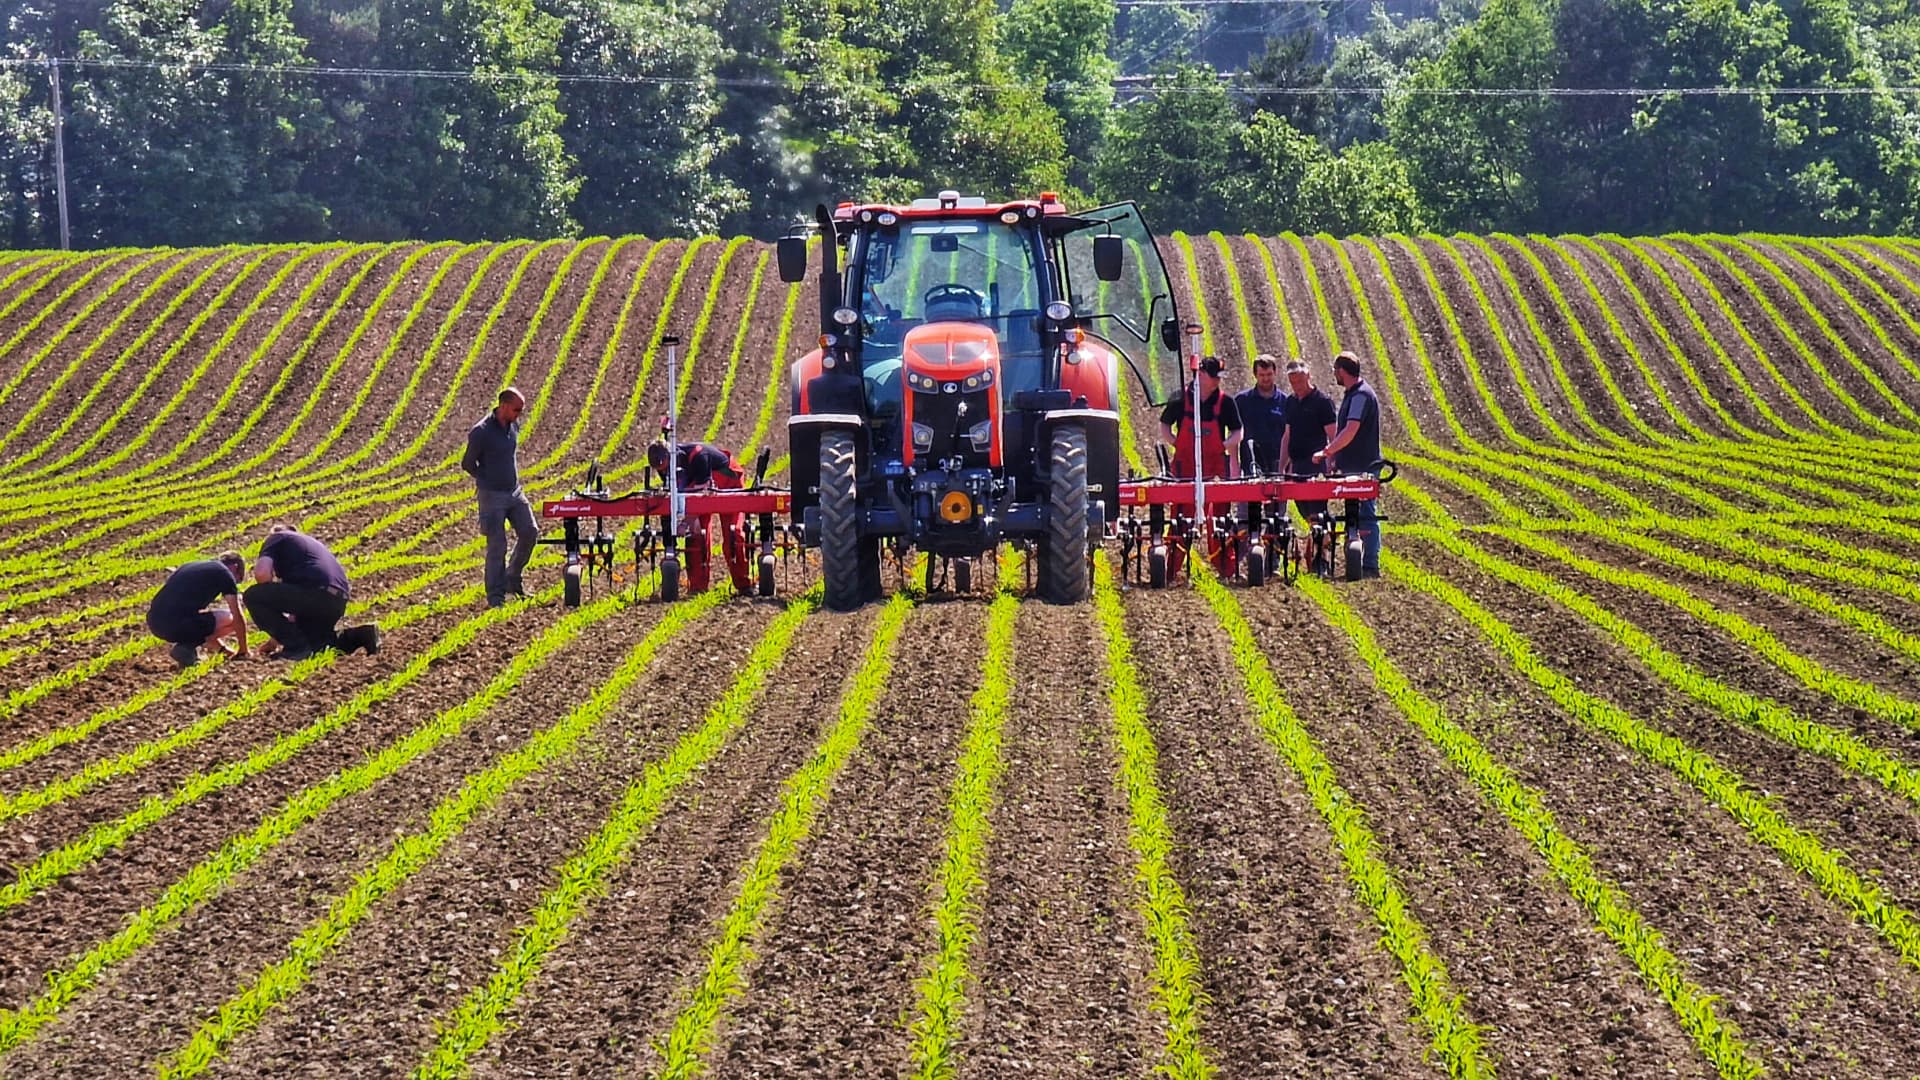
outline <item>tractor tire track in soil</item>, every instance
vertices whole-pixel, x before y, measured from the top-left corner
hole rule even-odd
[[[1243,604],[1257,639],[1266,647],[1275,676],[1354,798],[1367,809],[1385,859],[1399,874],[1410,904],[1431,938],[1504,1075],[1707,1076],[1711,1073],[1663,1001],[1641,984],[1632,966],[1598,930],[1521,837],[1484,807],[1480,795],[1370,681],[1361,660],[1303,596],[1285,595],[1278,604]]]
[[[893,1074],[907,1058],[907,1026],[923,959],[934,951],[931,886],[946,824],[946,802],[979,674],[977,643],[984,641],[986,605],[973,601],[931,604],[909,619],[894,674],[859,753],[835,783],[833,799],[814,827],[813,837],[783,878],[784,903],[770,935],[760,942],[745,980],[752,989],[718,1033],[712,1075],[718,1079],[779,1075],[868,1077]]]
[[[1402,589],[1352,589],[1349,601],[1407,677],[1528,785],[1542,793],[1561,830],[1588,850],[1594,866],[1625,891],[1697,983],[1721,999],[1719,1011],[1764,1060],[1819,1076],[1883,1077],[1908,1074],[1920,1067],[1920,974],[1904,967],[1871,929],[1856,923],[1680,779],[1573,721],[1493,652],[1473,629],[1438,602]],[[1568,920],[1549,920],[1564,935]]]
[[[990,1077],[1100,1078],[1144,1075],[1155,1059],[1155,1018],[1150,1011],[1150,950],[1133,902],[1131,849],[1126,844],[1129,816],[1098,657],[1088,650],[1099,634],[1088,609],[1059,607],[1030,600],[1022,604],[1014,633],[1014,687],[1004,738],[1006,765],[993,818],[978,939],[972,949],[978,976],[958,1052],[966,1076]]]
[[[488,980],[532,906],[553,884],[553,874],[620,800],[622,793],[725,693],[740,655],[764,630],[774,608],[755,604],[694,630],[624,698],[622,708],[534,789],[517,792],[394,895],[314,975],[311,986],[244,1040],[244,1062],[225,1067],[227,1075],[316,1068],[340,1074],[373,1067],[391,1076],[411,1070],[431,1048],[436,1025],[469,991]],[[637,879],[615,878],[570,942],[549,959],[504,1036],[513,1072],[549,1075],[610,1075],[618,1060],[588,1061],[574,1055],[634,1025],[635,1012],[612,1002],[669,973],[663,957],[676,950],[698,948],[702,923],[691,921],[710,904],[724,903],[725,876],[764,815],[785,764],[800,754],[812,718],[832,706],[831,687],[803,697],[796,677],[762,700],[760,716],[674,803],[634,853],[647,872]],[[801,636],[786,664],[795,672],[823,669],[836,657],[841,635]],[[534,693],[561,708],[581,695],[554,681]],[[627,611],[601,632],[621,642],[613,661],[631,645]],[[635,906],[648,914],[636,932],[626,918]],[[533,1040],[531,1053],[520,1050],[521,1032]]]
[[[1221,1062],[1234,1062],[1254,1074],[1397,1077],[1437,1075],[1423,1060],[1427,1047],[1414,1025],[1411,999],[1390,957],[1376,945],[1377,929],[1354,898],[1331,835],[1305,790],[1255,728],[1225,638],[1203,598],[1182,589],[1156,593],[1132,590],[1125,599],[1138,663],[1149,700],[1149,725],[1160,752],[1163,788],[1176,843],[1172,869],[1187,891],[1204,992],[1212,999],[1202,1013],[1201,1037]]]
[[[16,1051],[6,1063],[14,1076],[51,1075],[129,1075],[185,1042],[204,1018],[263,967],[283,957],[288,943],[352,882],[353,875],[382,857],[397,835],[424,827],[434,806],[457,790],[467,775],[483,770],[558,717],[553,710],[526,708],[556,676],[555,665],[578,665],[581,676],[564,680],[584,693],[612,671],[653,622],[632,612],[615,614],[521,684],[506,705],[490,710],[399,773],[329,808],[203,906],[189,914],[72,1007],[33,1043]],[[632,692],[637,695],[669,693],[682,682],[666,665],[673,654],[716,655],[728,649],[758,616],[752,608],[716,612],[686,628]],[[405,728],[392,731],[380,746],[465,699],[466,692],[491,678],[515,650],[509,641],[494,651],[477,653],[433,688],[439,696],[413,709]],[[276,805],[270,801],[238,816],[249,823]],[[423,916],[449,922],[450,909],[434,908]],[[110,1059],[94,1045],[112,1032]],[[497,817],[479,818],[471,828],[490,830]],[[222,948],[210,954],[203,947],[209,940],[221,940]],[[364,756],[361,752],[334,766],[351,765]],[[550,782],[544,775],[526,789]]]

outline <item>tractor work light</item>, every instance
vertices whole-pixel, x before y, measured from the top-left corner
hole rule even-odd
[[[953,490],[948,492],[942,497],[939,509],[941,519],[948,524],[961,524],[971,519],[974,511],[973,501],[965,491]]]
[[[974,451],[984,453],[991,449],[992,435],[992,421],[989,419],[975,424],[969,429],[968,437]]]
[[[1048,319],[1057,323],[1065,323],[1073,318],[1073,308],[1068,302],[1056,300],[1048,304],[1045,310],[1045,314]]]
[[[898,219],[896,214],[890,211],[879,213],[877,220],[881,226],[890,226],[895,225]]]
[[[1017,211],[1009,210],[1004,212],[1000,215],[1000,219],[1003,223],[1011,225],[1017,223],[1021,217]]]
[[[851,327],[859,321],[859,313],[851,307],[843,306],[835,310],[832,314],[833,321],[843,327]]]
[[[912,433],[913,443],[916,451],[924,451],[930,449],[933,439],[933,430],[930,426],[916,422],[912,426]]]

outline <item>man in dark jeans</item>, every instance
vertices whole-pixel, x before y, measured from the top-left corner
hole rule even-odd
[[[1335,376],[1346,391],[1339,409],[1339,428],[1325,449],[1315,455],[1316,460],[1332,460],[1339,471],[1349,475],[1378,475],[1376,467],[1380,460],[1380,408],[1374,389],[1362,378],[1359,359],[1351,352],[1341,352],[1335,359]],[[1376,499],[1359,502],[1359,527],[1363,545],[1363,577],[1378,578],[1381,541]]]
[[[378,631],[370,626],[337,633],[336,625],[344,614],[351,591],[343,567],[322,542],[285,525],[275,525],[263,544],[253,571],[256,584],[247,589],[244,599],[248,611],[258,626],[278,643],[280,658],[298,662],[326,649],[348,652],[364,647],[368,653],[378,652]]]
[[[236,552],[225,552],[216,559],[190,562],[175,569],[151,600],[146,623],[155,637],[172,644],[170,655],[182,670],[198,662],[200,646],[232,656],[248,656],[247,632],[237,586],[246,571],[243,558]],[[223,596],[227,599],[227,611],[207,610],[208,605]],[[231,634],[237,635],[237,649],[231,649],[221,640]]]

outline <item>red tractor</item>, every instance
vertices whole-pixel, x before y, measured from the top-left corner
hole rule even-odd
[[[819,347],[792,364],[790,438],[793,512],[803,524],[805,543],[820,547],[827,606],[844,611],[880,596],[882,545],[910,546],[953,565],[958,588],[965,592],[973,562],[1009,539],[1035,543],[1040,593],[1054,602],[1076,603],[1089,595],[1092,553],[1117,513],[1120,493],[1119,363],[1134,364],[1124,347],[1178,349],[1178,320],[1163,264],[1136,207],[1128,203],[1072,214],[1049,192],[1033,200],[993,203],[948,192],[906,205],[853,205],[815,211],[821,235]],[[789,235],[777,246],[781,278],[802,281],[808,270],[806,237]]]

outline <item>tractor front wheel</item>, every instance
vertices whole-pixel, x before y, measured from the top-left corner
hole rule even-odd
[[[1063,423],[1052,430],[1047,527],[1041,550],[1041,591],[1046,600],[1063,605],[1087,600],[1089,590],[1087,563],[1089,546],[1087,437],[1083,426]]]
[[[819,444],[819,519],[825,607],[835,611],[852,611],[867,599],[870,585],[865,547],[859,534],[856,449],[851,435],[844,431],[823,432]]]

